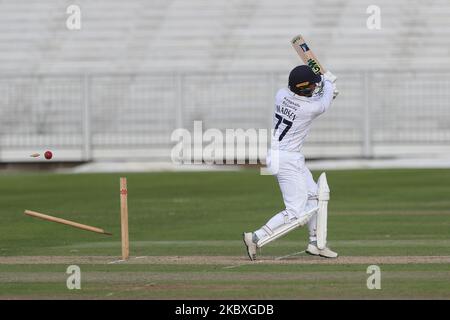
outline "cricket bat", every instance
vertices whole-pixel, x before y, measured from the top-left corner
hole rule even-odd
[[[326,71],[324,67],[320,64],[318,60],[305,41],[302,35],[298,35],[291,40],[292,45],[302,60],[306,65],[310,66],[313,71],[317,74],[322,74],[326,73]]]

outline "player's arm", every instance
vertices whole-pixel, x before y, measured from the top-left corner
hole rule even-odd
[[[336,81],[337,77],[332,74],[331,72],[327,71],[322,77],[324,85],[323,86],[323,92],[319,100],[319,110],[317,110],[317,114],[321,114],[328,110],[328,109],[331,105],[332,100],[336,97],[337,93],[335,81]]]
[[[327,79],[332,82],[333,86],[333,99],[335,99],[339,93],[339,92],[336,87],[336,83],[337,77],[329,71],[328,71],[322,75],[326,79]]]
[[[328,110],[330,106],[333,99],[333,91],[334,91],[332,82],[327,79],[324,79],[323,91],[322,95],[319,100],[319,107],[317,111],[318,114],[321,114]]]

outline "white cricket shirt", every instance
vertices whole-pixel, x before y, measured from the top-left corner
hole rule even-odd
[[[295,94],[286,87],[279,90],[276,95],[273,122],[272,149],[276,149],[296,152],[300,152],[301,148],[315,118],[326,111],[330,106],[333,99],[333,87],[331,81],[325,80],[323,90],[320,94],[309,97],[300,96]]]

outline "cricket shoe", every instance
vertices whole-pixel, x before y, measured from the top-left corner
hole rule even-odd
[[[249,232],[250,233],[245,233],[244,231],[243,235],[243,239],[244,243],[245,244],[247,249],[247,253],[249,257],[252,261],[256,259],[256,254],[257,246],[255,242],[253,240],[253,233]]]
[[[317,243],[316,242],[313,242],[309,243],[307,248],[305,252],[311,255],[319,256],[327,258],[337,258],[338,256],[338,254],[327,247],[326,247],[323,249],[322,250],[317,247]]]

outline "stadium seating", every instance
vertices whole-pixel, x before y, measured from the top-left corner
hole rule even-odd
[[[381,9],[381,30],[368,30],[366,8],[374,3],[366,0],[330,1],[259,0],[231,1],[186,0],[140,0],[122,1],[116,0],[76,1],[81,8],[81,30],[69,30],[66,26],[68,1],[42,0],[38,2],[3,0],[0,4],[0,147],[2,151],[0,161],[20,159],[22,150],[40,146],[50,146],[68,151],[66,159],[125,157],[135,148],[142,150],[143,158],[167,157],[171,131],[180,126],[191,128],[193,120],[203,120],[207,128],[269,128],[273,94],[277,87],[284,85],[287,72],[300,61],[288,42],[295,35],[302,32],[323,64],[339,75],[342,94],[336,102],[336,108],[320,122],[308,141],[309,154],[319,157],[396,155],[398,144],[409,144],[408,151],[415,145],[450,142],[450,133],[442,124],[450,115],[443,106],[448,99],[450,52],[450,2],[443,0],[427,2],[401,0],[397,1],[380,0],[376,3]],[[435,88],[427,120],[422,122],[423,97]],[[442,82],[433,87],[433,71]],[[373,145],[367,146],[364,135],[370,134]],[[367,111],[371,120],[367,124],[361,116]],[[366,103],[371,103],[370,112],[363,108]],[[364,131],[369,123],[371,132]],[[86,154],[88,147],[93,153]]]

